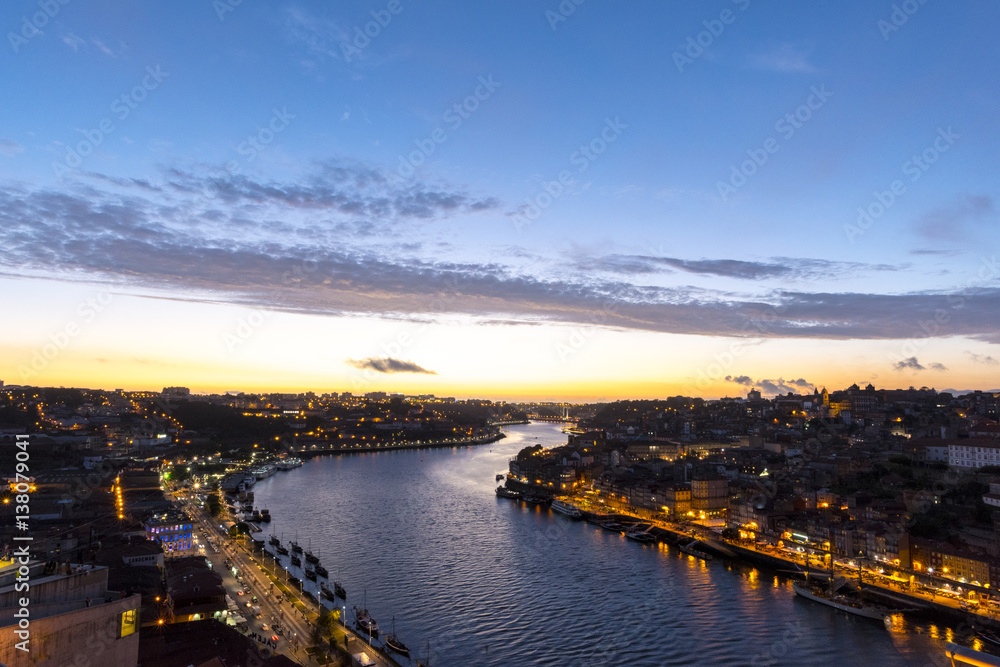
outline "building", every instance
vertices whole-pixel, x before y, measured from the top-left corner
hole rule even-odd
[[[148,540],[159,542],[164,553],[169,554],[179,552],[185,552],[191,550],[193,546],[193,525],[186,515],[175,513],[153,515],[145,524],[146,536]]]
[[[948,460],[949,466],[961,468],[980,468],[986,466],[1000,466],[1000,440],[989,438],[956,439],[948,441]]]
[[[725,477],[717,476],[695,478],[691,483],[691,510],[700,518],[719,516],[725,514],[729,500],[729,483]]]
[[[108,590],[108,569],[104,567],[37,562],[29,565],[30,596],[15,589],[18,565],[10,565],[0,570],[0,662],[9,667],[64,667],[68,665],[94,664],[134,667],[138,661],[140,595],[125,597],[123,593]],[[17,636],[26,614],[29,623],[27,640]],[[16,648],[19,641],[28,641],[29,653]]]

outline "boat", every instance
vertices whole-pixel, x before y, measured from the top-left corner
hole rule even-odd
[[[315,564],[319,563],[319,557],[315,555],[311,552],[311,539],[310,541],[310,549],[305,550],[305,560],[310,563],[315,565]]]
[[[346,592],[340,582],[334,581],[334,590],[336,596],[346,600]]]
[[[271,535],[269,539],[269,544],[272,546],[278,546],[280,545],[280,541],[275,535]]]
[[[393,615],[392,622],[392,633],[387,633],[384,640],[387,647],[391,650],[404,656],[409,657],[410,652],[408,648],[398,637],[395,632],[394,619]]]
[[[496,481],[499,481],[505,478],[505,473],[497,473],[496,476]]]
[[[271,516],[268,509],[261,509],[260,512],[260,520],[263,522],[271,522]]]
[[[529,504],[541,506],[546,506],[551,503],[551,499],[543,496],[533,495],[527,495],[523,497],[524,501]]]
[[[792,589],[797,595],[851,614],[882,621],[894,612],[886,608],[854,600],[827,590],[811,589],[797,582],[792,582]]]
[[[520,492],[509,489],[502,486],[498,486],[495,492],[498,497],[512,499],[516,500],[521,499],[522,495]]]
[[[379,630],[377,622],[370,615],[366,607],[366,593],[365,591],[364,608],[353,607],[356,621],[355,624],[358,630],[369,635],[369,638],[377,638],[379,634]]]
[[[638,524],[631,529],[625,532],[626,538],[643,543],[650,543],[656,541],[656,537],[649,532],[652,528],[652,524]],[[641,526],[647,526],[644,528]]]
[[[307,569],[306,571],[305,569],[305,578],[311,581],[315,581],[317,580],[317,576],[316,571]]]
[[[613,531],[621,533],[625,530],[625,526],[617,522],[613,521],[611,521],[604,523],[600,524],[601,528],[606,530]]]
[[[276,550],[278,554],[283,555],[288,555],[289,551],[286,547],[282,546],[280,544],[276,546]]]
[[[322,581],[319,585],[321,596],[331,601],[335,601],[336,597],[334,592],[325,585]]]
[[[554,500],[551,504],[551,509],[567,516],[573,519],[582,519],[584,514],[576,507],[562,500]]]
[[[293,554],[291,557],[291,563],[296,566],[301,566],[302,562],[301,560],[298,556]]]
[[[316,573],[320,576],[324,577],[328,577],[328,570],[321,565],[317,563],[314,568]]]
[[[303,554],[303,549],[301,545],[299,545],[296,541],[292,541],[291,543],[290,541],[291,547],[293,552],[301,554],[302,552]]]
[[[686,545],[679,545],[678,547],[681,552],[707,561],[713,560],[713,556],[703,551],[694,548],[694,546],[699,540],[695,540]]]
[[[277,470],[290,470],[302,466],[303,464],[302,459],[291,457],[279,461],[274,464]]]

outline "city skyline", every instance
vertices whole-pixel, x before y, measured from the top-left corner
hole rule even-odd
[[[452,7],[401,0],[337,8],[310,1],[264,6],[222,1],[179,7],[108,7],[108,13],[62,3],[41,21],[38,3],[17,3],[4,11],[6,51],[0,69],[15,94],[0,112],[0,300],[13,323],[0,334],[0,378],[11,384],[140,390],[180,384],[196,391],[381,391],[506,399],[591,401],[688,395],[709,398],[863,386],[997,391],[1000,386],[1000,272],[996,179],[998,83],[980,64],[996,61],[995,10],[983,1],[960,13],[932,3],[849,3],[835,7],[775,9],[740,0],[688,7],[511,2],[500,6]]]

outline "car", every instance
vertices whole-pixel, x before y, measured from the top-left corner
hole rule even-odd
[[[246,592],[242,590],[240,590],[236,592],[238,596],[243,596],[245,593]]]

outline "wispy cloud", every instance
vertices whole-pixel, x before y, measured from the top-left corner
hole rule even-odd
[[[388,374],[403,373],[411,373],[436,375],[436,372],[424,368],[412,362],[387,357],[385,358],[369,358],[361,360],[346,360],[348,364],[357,368],[365,370],[372,370],[376,372]]]
[[[916,224],[918,233],[928,239],[940,241],[969,240],[982,223],[995,223],[1000,221],[993,199],[989,196],[965,194],[917,219]]]
[[[802,44],[786,43],[769,50],[755,54],[750,57],[751,66],[758,69],[787,73],[813,73],[817,69],[809,61],[813,48]]]
[[[955,291],[890,294],[776,290],[761,282],[753,296],[691,286],[667,287],[644,283],[646,267],[675,272],[715,275],[751,281],[833,275],[858,270],[895,270],[891,267],[777,257],[765,262],[731,259],[706,260],[614,255],[616,273],[554,271],[552,266],[498,252],[485,262],[459,260],[466,248],[440,245],[436,230],[455,221],[474,225],[479,215],[501,215],[498,199],[442,184],[396,183],[375,166],[331,160],[289,181],[233,176],[222,170],[173,167],[154,179],[131,179],[88,174],[53,189],[21,185],[0,185],[0,271],[23,276],[57,273],[69,279],[120,281],[152,291],[170,290],[185,300],[211,294],[215,301],[321,315],[359,314],[387,318],[430,319],[458,314],[492,322],[547,322],[592,324],[594,312],[604,313],[603,326],[692,335],[737,336],[749,341],[771,338],[910,339],[927,314],[948,304]],[[951,319],[946,334],[1000,343],[1000,287],[991,281],[962,290],[962,316]]]
[[[620,274],[646,274],[680,272],[746,280],[784,279],[801,280],[829,279],[863,271],[897,271],[900,267],[882,264],[867,264],[852,262],[842,262],[816,259],[777,257],[768,262],[727,259],[709,259],[691,260],[671,257],[636,255],[611,254],[597,257],[579,256],[575,260],[578,267]]]
[[[989,355],[984,355],[976,353],[967,350],[966,353],[970,358],[973,363],[978,364],[992,366],[1000,365],[1000,361]]]
[[[24,151],[23,146],[13,141],[2,138],[0,138],[0,155],[8,157],[12,157]]]

